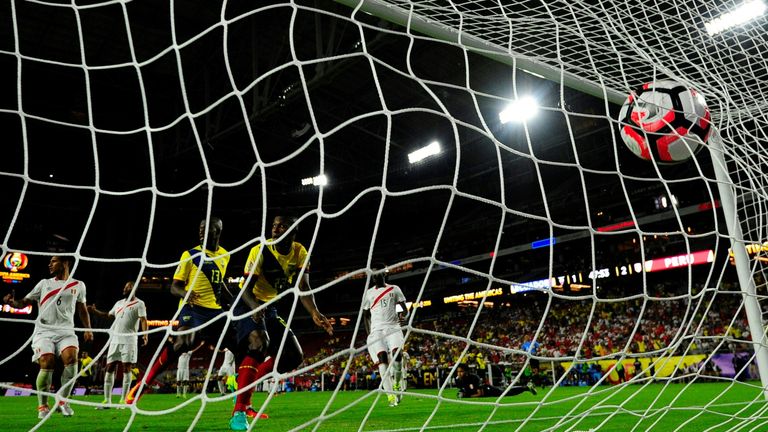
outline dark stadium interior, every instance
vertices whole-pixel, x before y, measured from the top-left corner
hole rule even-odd
[[[445,296],[485,290],[499,281],[524,282],[620,266],[648,259],[714,249],[716,262],[702,271],[671,270],[668,276],[617,278],[600,283],[599,298],[629,297],[643,293],[643,286],[665,287],[648,295],[671,296],[694,284],[698,290],[720,276],[707,273],[726,260],[729,245],[702,234],[725,229],[715,210],[718,194],[713,182],[700,179],[698,168],[712,180],[711,163],[704,150],[695,156],[697,163],[656,167],[635,157],[621,144],[614,119],[620,107],[589,96],[445,43],[429,42],[386,32],[396,25],[365,14],[356,18],[372,26],[363,30],[347,20],[352,10],[333,2],[311,2],[339,15],[321,17],[260,1],[261,12],[219,27],[220,2],[193,1],[175,10],[175,36],[170,29],[166,2],[134,2],[81,10],[82,48],[73,10],[20,3],[0,5],[0,125],[4,133],[0,179],[4,197],[0,212],[0,236],[5,251],[79,252],[76,276],[88,285],[88,300],[105,309],[118,298],[124,281],[144,277],[138,295],[147,302],[150,319],[169,319],[177,301],[166,291],[180,253],[195,244],[197,226],[208,210],[225,221],[221,244],[233,253],[228,275],[240,276],[248,251],[281,211],[304,217],[297,239],[308,247],[317,233],[311,253],[313,287],[324,286],[345,273],[366,268],[367,259],[413,266],[391,276],[412,302],[423,286],[422,298],[436,303],[417,312],[430,320],[440,313],[461,313],[455,304],[437,304]],[[335,318],[351,318],[351,324],[336,327],[342,338],[351,337],[366,279],[350,279],[332,285],[315,296],[322,311]],[[543,110],[527,126],[499,123],[498,112],[512,96],[514,79],[517,93],[535,93]],[[406,154],[434,139],[444,144],[439,157],[409,165]],[[45,275],[47,256],[30,254],[30,280],[14,288],[18,297]],[[521,310],[546,301],[547,294],[533,293],[504,296],[508,308]],[[3,360],[28,339],[29,327],[20,327],[0,351]],[[297,312],[296,330],[310,340],[317,332],[302,309]],[[322,189],[301,185],[301,179],[319,175],[321,161],[330,184]],[[631,220],[632,212],[640,221],[639,231],[597,230]],[[250,6],[233,1],[224,16],[232,20]],[[551,237],[571,239],[536,250],[530,243]],[[129,12],[134,53],[125,31],[123,7]],[[677,206],[659,204],[671,194],[678,200]],[[81,53],[91,69],[63,65],[81,63]],[[26,370],[25,353],[12,360]],[[430,268],[431,255],[444,264]],[[101,346],[107,339],[102,333],[94,344]],[[488,200],[505,204],[506,212]],[[477,131],[490,131],[495,140]]]

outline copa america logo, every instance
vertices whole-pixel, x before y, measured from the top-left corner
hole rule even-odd
[[[7,253],[3,260],[4,267],[11,272],[17,272],[26,268],[28,262],[28,258],[25,254],[21,253]]]

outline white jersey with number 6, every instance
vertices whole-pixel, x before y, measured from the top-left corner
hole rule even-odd
[[[39,311],[39,320],[35,327],[35,333],[48,332],[74,334],[74,318],[77,302],[85,304],[86,300],[86,288],[83,282],[75,279],[61,280],[54,278],[41,280],[25,298],[37,302]]]

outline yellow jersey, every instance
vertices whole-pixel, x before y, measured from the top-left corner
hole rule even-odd
[[[307,266],[307,252],[303,245],[297,242],[293,242],[289,251],[286,255],[280,254],[276,249],[275,245],[266,245],[260,244],[253,247],[250,252],[244,270],[244,276],[246,280],[250,275],[257,280],[253,288],[253,293],[258,300],[266,302],[276,297],[278,292],[291,287],[295,282],[296,277],[302,269]],[[241,289],[245,286],[245,280],[239,284]],[[262,246],[266,246],[265,251],[260,253]]]
[[[181,255],[180,262],[172,279],[185,282],[185,291],[194,290],[200,297],[192,304],[212,309],[222,309],[219,301],[227,266],[229,262],[230,256],[224,248],[220,247],[214,252],[206,249],[205,253],[208,258],[213,258],[213,261],[202,261],[202,247],[198,246],[185,252]],[[183,299],[179,303],[180,308],[183,303]]]

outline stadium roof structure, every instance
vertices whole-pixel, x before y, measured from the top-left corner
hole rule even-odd
[[[63,233],[81,245],[80,254],[91,257],[134,258],[144,255],[153,262],[170,263],[192,238],[198,220],[205,215],[209,186],[215,182],[211,208],[225,219],[224,242],[229,249],[247,248],[280,208],[301,215],[320,209],[326,215],[313,262],[326,269],[364,267],[379,206],[384,173],[388,192],[374,255],[389,261],[431,254],[451,193],[444,188],[406,195],[405,190],[448,185],[483,199],[455,198],[443,242],[449,247],[481,237],[492,247],[496,238],[501,211],[481,199],[505,203],[513,211],[502,243],[509,245],[535,240],[549,232],[549,226],[519,214],[543,216],[562,226],[586,226],[588,212],[605,212],[604,225],[629,218],[629,208],[614,198],[624,191],[616,175],[598,173],[621,167],[638,211],[651,211],[653,198],[664,192],[659,173],[691,204],[709,199],[703,188],[687,180],[697,170],[690,166],[655,167],[637,159],[617,143],[615,119],[622,94],[653,77],[681,78],[710,92],[715,118],[724,137],[744,141],[742,122],[764,122],[761,83],[766,82],[765,55],[765,21],[714,38],[707,36],[698,16],[713,16],[724,7],[709,1],[668,2],[522,1],[509,5],[488,1],[368,1],[364,3],[320,1],[227,3],[200,0],[176,3],[172,12],[167,2],[11,2],[0,5],[0,117],[7,140],[0,184],[13,202],[24,195],[8,247],[43,251],[52,233]],[[517,91],[534,93],[544,111],[527,125],[500,125],[498,113]],[[446,150],[438,157],[412,166],[406,154],[437,138]],[[301,185],[301,179],[319,175],[321,159],[330,184],[321,189]],[[9,226],[16,209],[8,205],[0,214],[0,227]],[[646,30],[648,25],[664,25],[668,38]],[[301,234],[310,232],[315,219],[309,217]],[[509,150],[497,156],[497,142]],[[586,188],[572,180],[582,174]],[[549,78],[562,74],[563,86]],[[656,181],[635,181],[645,176],[656,177]],[[264,164],[256,165],[255,148]],[[739,69],[747,61],[752,69]]]

